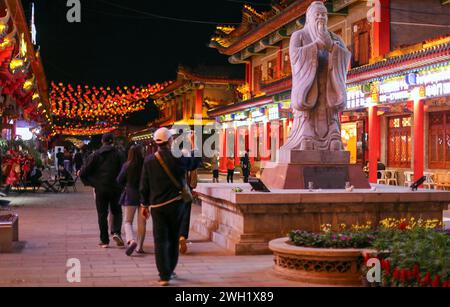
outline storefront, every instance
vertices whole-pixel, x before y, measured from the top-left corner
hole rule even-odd
[[[358,84],[349,84],[349,99],[353,104],[367,107],[368,113],[373,112],[376,116],[372,117],[376,123],[377,128],[369,132],[369,137],[379,138],[374,144],[372,155],[383,162],[387,168],[397,170],[400,182],[404,182],[407,171],[414,173],[414,178],[419,178],[425,173],[449,172],[450,166],[450,61],[441,61],[437,58],[426,61],[433,63],[416,68],[403,70],[394,74],[381,76]],[[355,129],[354,124],[343,122],[343,140],[353,147],[352,133]],[[348,147],[349,152],[355,151]]]
[[[221,126],[220,140],[221,156],[221,171],[225,171],[225,164],[226,157],[234,157],[236,165],[240,165],[240,159],[248,152],[252,166],[252,171],[255,172],[259,171],[261,161],[276,161],[278,150],[285,142],[289,134],[292,123],[290,108],[290,100],[282,100],[275,102],[273,98],[262,100],[262,103],[254,107],[248,107],[244,106],[232,113],[227,113],[226,109],[219,110],[225,114],[217,116],[217,121]]]

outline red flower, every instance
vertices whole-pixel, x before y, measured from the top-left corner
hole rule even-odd
[[[419,265],[417,264],[415,264],[413,270],[413,274],[414,276],[418,276],[420,271]]]
[[[409,224],[405,221],[401,223],[400,223],[398,227],[400,230],[405,230],[408,225]]]
[[[385,260],[385,270],[388,275],[391,273],[390,263],[389,260]]]
[[[425,286],[429,285],[431,281],[431,276],[430,272],[427,272],[422,281],[422,285]]]
[[[398,269],[399,268],[395,268],[393,272],[393,280],[398,280],[399,278],[400,273]]]
[[[440,276],[437,274],[436,273],[435,277],[432,282],[432,287],[439,287],[440,283]]]
[[[367,252],[364,257],[364,264],[367,265],[368,260],[372,258],[370,256]]]
[[[402,269],[400,273],[400,280],[401,282],[405,282],[407,279],[408,273],[406,269]]]

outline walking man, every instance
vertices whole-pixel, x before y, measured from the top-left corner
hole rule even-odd
[[[97,208],[100,233],[100,241],[99,246],[103,248],[107,248],[110,242],[109,238],[108,223],[108,214],[110,209],[112,216],[112,225],[113,239],[118,246],[125,246],[121,237],[122,217],[122,209],[119,203],[121,192],[121,187],[116,181],[121,169],[124,159],[117,149],[113,146],[114,142],[114,136],[111,132],[102,136],[102,147],[88,158],[85,165],[82,168],[80,176],[84,182],[87,182],[95,188],[95,199]]]
[[[141,178],[140,188],[141,200],[141,214],[148,219],[150,215],[150,207],[153,224],[153,234],[154,238],[156,263],[160,278],[159,283],[162,286],[168,286],[170,279],[175,277],[174,271],[178,262],[179,252],[179,245],[180,227],[183,217],[185,202],[183,196],[182,190],[189,190],[186,181],[186,172],[197,168],[202,158],[195,158],[194,154],[177,158],[171,153],[172,136],[171,132],[166,128],[161,128],[155,132],[154,139],[158,147],[158,151],[153,155],[148,156],[145,160]]]

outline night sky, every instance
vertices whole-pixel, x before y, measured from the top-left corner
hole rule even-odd
[[[240,23],[243,4],[248,3],[260,11],[270,9],[270,0],[254,0],[250,1],[232,0],[196,0],[184,1],[166,0],[162,1],[148,0],[81,0],[82,10],[81,23],[67,23],[66,16],[68,9],[66,0],[37,0],[35,15],[38,41],[48,81],[62,82],[76,84],[107,85],[140,85],[174,79],[178,65],[194,66],[203,64],[218,65],[228,65],[227,57],[219,54],[217,50],[207,47],[210,37],[214,33],[215,25],[190,22],[183,22],[151,17],[147,13],[166,17],[218,23]],[[31,0],[23,0],[24,9],[29,16]]]

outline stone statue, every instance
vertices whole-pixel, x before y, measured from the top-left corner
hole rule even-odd
[[[315,1],[309,7],[306,14],[306,23],[304,28],[294,33],[291,38],[290,49],[293,85],[291,95],[294,120],[292,131],[286,143],[281,149],[282,151],[301,150],[342,151],[343,147],[341,139],[341,127],[338,113],[344,109],[346,102],[346,78],[351,54],[340,37],[328,31],[327,26],[328,18],[326,6],[320,1]]]

